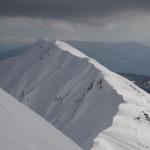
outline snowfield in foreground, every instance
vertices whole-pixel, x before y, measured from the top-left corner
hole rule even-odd
[[[28,49],[27,52],[22,55],[2,61],[0,63],[0,86],[8,92],[16,97],[19,101],[23,103],[39,114],[72,139],[86,150],[90,149],[95,150],[150,150],[150,95],[148,94],[126,79],[110,71],[106,68],[69,45],[61,41],[51,42],[44,40],[39,40]]]
[[[3,150],[82,150],[76,144],[67,137],[61,133],[46,121],[43,119],[38,115],[28,108],[22,104],[2,90],[0,88],[0,149]]]

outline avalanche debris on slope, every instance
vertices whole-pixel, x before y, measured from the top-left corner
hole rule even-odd
[[[148,135],[150,128],[149,120],[150,104],[150,96],[132,83],[124,78],[110,71],[95,61],[64,42],[58,41],[53,43],[43,40],[41,40],[29,49],[26,54],[18,57],[0,62],[0,69],[3,69],[3,72],[0,72],[0,85],[19,100],[28,106],[70,137],[85,149],[90,149],[94,139],[99,132],[100,134],[96,139],[94,143],[93,150],[102,149],[107,150],[116,149],[120,150],[124,149],[148,149],[150,144]]]

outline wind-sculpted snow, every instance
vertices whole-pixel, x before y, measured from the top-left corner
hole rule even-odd
[[[98,136],[94,142],[93,150],[102,149],[109,150],[109,147],[120,150],[121,149],[128,149],[123,145],[129,144],[128,148],[133,149],[132,144],[137,148],[143,149],[149,147],[150,143],[147,135],[150,129],[150,119],[149,115],[150,107],[150,96],[129,81],[118,75],[110,71],[95,61],[64,42],[58,41],[54,43],[43,40],[39,40],[23,55],[0,62],[0,85],[6,90],[13,95],[20,101],[29,107],[50,122],[64,133],[71,138],[85,149],[91,149],[93,141],[98,134]],[[142,134],[141,139],[137,139],[138,134]],[[135,125],[137,123],[137,129],[135,129]],[[129,140],[129,143],[125,142]]]
[[[130,82],[116,74],[110,76],[105,79],[112,85],[116,85],[114,86],[113,86],[116,90],[118,94],[122,95],[124,101],[125,102],[119,105],[119,109],[116,116],[114,117],[112,126],[103,132],[99,134],[95,140],[94,141],[94,145],[92,149],[93,150],[100,150],[98,149],[105,150],[150,150],[150,134],[149,136],[150,130],[150,98],[149,94],[148,94]]]
[[[25,106],[20,103],[11,96],[6,93],[2,90],[0,88],[0,149],[3,150],[81,150],[81,148],[55,128],[49,123],[31,110]]]

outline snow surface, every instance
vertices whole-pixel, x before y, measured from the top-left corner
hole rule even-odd
[[[112,72],[97,62],[66,43],[61,41],[49,42],[46,40],[40,40],[23,55],[0,62],[0,85],[6,90],[13,95],[20,101],[31,108],[33,110],[46,119],[81,146],[85,149],[100,150],[148,150],[150,149],[150,95],[148,94],[126,79]]]
[[[0,149],[3,150],[82,150],[76,144],[51,125],[46,120],[42,118],[24,105],[20,103],[1,89],[0,90]]]

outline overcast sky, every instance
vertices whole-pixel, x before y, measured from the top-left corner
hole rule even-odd
[[[54,41],[56,39],[69,40],[100,41],[118,42],[129,41],[138,41],[142,43],[150,44],[150,0],[0,0],[0,45],[7,45],[5,44],[14,45],[20,43],[32,42],[34,40],[40,37],[44,37]]]

